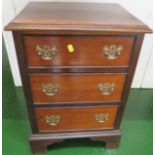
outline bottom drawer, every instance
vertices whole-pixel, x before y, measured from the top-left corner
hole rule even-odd
[[[101,106],[99,107],[84,107],[60,108],[39,108],[35,109],[39,132],[45,132],[64,131],[74,131],[83,130],[102,129],[110,129],[114,128],[114,124],[116,115],[118,108],[118,106]]]

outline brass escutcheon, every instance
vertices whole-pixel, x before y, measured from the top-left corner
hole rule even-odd
[[[45,122],[50,125],[53,126],[51,125],[55,125],[59,124],[60,120],[60,116],[58,115],[53,115],[51,116],[45,116]]]
[[[95,114],[95,118],[97,122],[102,123],[108,120],[110,115],[109,113],[104,113],[106,114]]]
[[[57,84],[42,84],[42,91],[45,95],[49,96],[53,96],[57,93],[59,89]]]
[[[116,46],[118,45],[105,45],[103,49],[104,55],[107,59],[112,60],[119,58],[117,57],[120,56],[123,50],[123,47],[120,45]]]
[[[37,54],[44,60],[49,60],[53,59],[57,52],[58,51],[56,46],[51,46],[47,45],[41,46],[37,45],[36,48]]]
[[[109,95],[114,91],[115,87],[115,83],[101,83],[97,86],[99,87],[99,91],[104,95]]]

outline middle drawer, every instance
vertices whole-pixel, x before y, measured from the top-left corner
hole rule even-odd
[[[81,103],[90,102],[108,102],[106,101],[113,102],[118,102],[121,100],[121,96],[125,80],[126,74],[49,74],[41,75],[43,74],[38,74],[36,75],[30,75],[30,80],[33,97],[33,100],[34,104],[39,104],[70,103]]]

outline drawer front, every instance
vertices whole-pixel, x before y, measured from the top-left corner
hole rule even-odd
[[[70,130],[84,130],[99,129],[114,128],[114,124],[116,115],[118,109],[117,106],[108,106],[106,107],[86,107],[78,108],[80,107],[74,108],[38,108],[35,110],[36,114],[37,121],[39,132],[46,132]]]
[[[37,36],[25,35],[24,38],[26,54],[27,56],[28,66],[32,67],[33,66],[47,66],[45,67],[54,66],[128,66],[134,38],[133,36],[96,36],[92,37],[84,36],[70,37],[65,36],[61,37],[55,36]]]
[[[44,103],[48,104],[54,103],[74,103],[72,102],[82,103],[87,102],[106,101],[120,101],[126,75],[127,74],[63,74],[60,75],[54,74],[46,75],[31,75],[30,78],[32,90],[34,104],[44,104]]]

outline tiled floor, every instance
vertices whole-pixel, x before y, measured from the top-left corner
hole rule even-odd
[[[132,89],[129,96],[128,103],[123,119],[121,127],[122,135],[121,143],[119,148],[115,150],[106,150],[103,143],[101,142],[90,141],[89,139],[79,139],[67,140],[61,143],[49,147],[47,154],[50,155],[152,155],[152,138],[153,134],[152,116],[153,98],[152,100],[153,91],[150,89]],[[2,75],[3,81],[3,155],[31,155],[30,148],[28,144],[28,137],[30,133],[31,133],[27,115],[24,96],[21,87],[15,87],[13,83],[7,56],[5,49],[3,47],[3,77]]]

